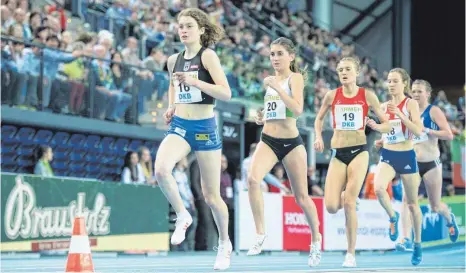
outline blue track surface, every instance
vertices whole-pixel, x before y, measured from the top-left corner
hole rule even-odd
[[[275,253],[271,255],[262,255],[254,257],[248,257],[243,254],[237,255],[232,255],[232,266],[227,272],[336,272],[421,272],[425,273],[438,272],[465,272],[465,245],[453,245],[448,248],[424,250],[423,262],[417,267],[412,266],[410,262],[411,254],[407,253],[392,252],[383,254],[373,253],[364,253],[357,256],[358,267],[349,269],[341,267],[344,257],[342,253],[323,253],[321,264],[315,268],[308,268],[307,263],[307,256],[294,253]],[[94,264],[96,272],[159,272],[213,272],[212,268],[216,253],[176,253],[172,252],[165,256],[146,257],[142,256],[131,256],[100,258],[94,257]],[[1,272],[63,272],[67,257],[49,257],[36,259],[11,259],[1,258]]]

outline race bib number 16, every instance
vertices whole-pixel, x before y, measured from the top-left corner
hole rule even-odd
[[[193,86],[188,86],[179,82],[180,81],[174,80],[173,83],[174,83],[175,93],[175,103],[191,103],[198,102],[202,101],[202,95],[201,90]],[[186,73],[188,77],[194,77],[192,78],[198,79],[198,71],[193,71],[189,72],[184,72]]]

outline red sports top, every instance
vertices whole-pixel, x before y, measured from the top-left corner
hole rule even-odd
[[[332,112],[333,128],[337,130],[364,130],[368,113],[369,108],[366,100],[365,89],[363,88],[359,88],[357,95],[351,98],[345,97],[343,93],[343,88],[339,87],[336,91],[335,97],[332,103]]]
[[[385,111],[385,115],[389,120],[390,124],[392,125],[392,129],[390,132],[383,134],[384,142],[390,144],[394,144],[409,140],[412,138],[412,134],[401,120],[400,118],[393,113],[389,111],[387,106]],[[406,116],[411,119],[407,106],[409,99],[408,97],[404,97],[406,98],[397,106],[400,111]]]

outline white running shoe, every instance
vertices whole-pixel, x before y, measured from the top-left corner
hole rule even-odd
[[[345,267],[356,267],[356,261],[355,256],[349,253],[347,253],[345,257],[345,260],[342,266]]]
[[[218,249],[217,247],[213,249],[218,251],[216,258],[216,260],[214,266],[214,270],[224,270],[229,268],[230,266],[230,259],[232,251],[233,250],[231,241],[228,238],[228,241],[224,242],[219,241]]]
[[[265,235],[256,235],[256,239],[255,243],[249,250],[247,254],[247,256],[252,256],[260,254],[262,251],[262,247],[265,240],[267,236],[267,235],[263,234]]]
[[[314,267],[319,265],[321,260],[321,240],[317,242],[311,244],[310,252],[308,261],[308,265],[311,267]]]
[[[176,219],[175,228],[171,238],[171,244],[174,245],[178,245],[182,243],[185,239],[185,235],[186,231],[191,224],[192,224],[193,220],[190,214],[187,211],[181,215]]]

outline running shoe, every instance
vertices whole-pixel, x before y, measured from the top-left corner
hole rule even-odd
[[[421,243],[414,243],[413,252],[411,260],[412,265],[417,266],[415,265],[419,265],[422,261],[422,250]]]
[[[413,242],[409,238],[405,238],[400,241],[402,242],[397,243],[395,246],[397,251],[403,251],[412,252],[413,250]]]
[[[256,239],[254,244],[249,250],[247,254],[247,256],[252,256],[260,254],[262,251],[263,244],[267,236],[268,235],[256,235]]]
[[[217,252],[216,260],[214,266],[214,270],[224,270],[229,268],[230,266],[230,259],[232,251],[233,250],[231,241],[228,239],[227,241],[223,242],[219,240],[219,244],[217,248],[214,248]]]
[[[322,241],[320,239],[319,241],[311,243],[310,250],[309,258],[308,260],[308,264],[310,267],[314,267],[320,264],[321,258],[321,245]]]
[[[459,236],[459,231],[455,216],[452,212],[451,214],[451,223],[449,224],[447,224],[447,226],[449,229],[449,233],[450,239],[452,242],[456,242]]]
[[[345,260],[343,264],[341,265],[344,267],[356,267],[357,265],[356,266],[356,261],[355,256],[349,253],[347,253],[345,257]]]
[[[395,242],[397,239],[399,234],[398,227],[399,219],[400,215],[399,213],[395,211],[395,216],[390,219],[390,223],[389,234],[390,239]]]
[[[186,211],[187,212],[183,213],[176,219],[175,228],[171,238],[171,244],[174,245],[178,245],[182,243],[185,239],[185,235],[186,231],[191,224],[192,224],[193,220],[190,214]]]

